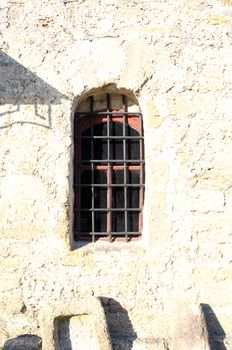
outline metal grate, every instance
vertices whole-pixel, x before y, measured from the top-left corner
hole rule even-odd
[[[107,238],[110,242],[120,239],[128,241],[140,237],[142,228],[142,214],[144,190],[144,152],[142,118],[141,113],[128,113],[128,101],[126,95],[121,95],[123,110],[113,110],[110,93],[105,95],[106,107],[104,111],[94,111],[94,96],[89,97],[89,112],[76,112],[74,124],[74,143],[75,147],[74,168],[74,190],[75,194],[74,207],[74,240],[94,240]]]

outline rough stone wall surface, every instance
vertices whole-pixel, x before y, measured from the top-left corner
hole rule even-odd
[[[228,339],[232,333],[231,275],[232,271],[232,174],[231,151],[232,133],[231,110],[232,68],[232,9],[229,1],[169,0],[50,0],[44,1],[22,0],[0,0],[0,134],[0,214],[1,220],[0,253],[0,347],[9,338],[28,333],[41,335],[40,312],[61,300],[82,300],[94,295],[102,298],[111,335],[116,338],[114,348],[125,349],[125,345],[120,345],[124,338],[128,343],[128,349],[147,349],[156,347],[161,349],[203,349],[199,321],[199,303],[208,304],[214,311]],[[146,185],[143,238],[138,242],[108,244],[100,242],[72,250],[70,241],[72,218],[72,165],[73,153],[72,140],[73,114],[75,106],[84,94],[109,84],[116,89],[125,89],[136,96],[142,111],[145,135]]]

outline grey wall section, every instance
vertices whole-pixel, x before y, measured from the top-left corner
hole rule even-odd
[[[62,300],[82,300],[94,295],[102,298],[111,334],[117,347],[138,349],[156,345],[172,349],[202,349],[199,303],[208,304],[215,313],[229,343],[232,331],[231,280],[231,227],[232,197],[231,140],[232,136],[231,109],[232,66],[231,25],[232,9],[216,1],[90,1],[20,1],[5,1],[0,7],[0,49],[0,134],[0,210],[1,224],[0,247],[0,347],[9,338],[13,338],[23,333],[41,336],[40,312]],[[73,115],[76,105],[94,89],[126,91],[137,99],[143,114],[145,139],[146,179],[143,237],[139,242],[109,244],[100,242],[73,249],[71,240],[72,204]]]

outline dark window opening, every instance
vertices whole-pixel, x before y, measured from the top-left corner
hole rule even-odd
[[[106,93],[106,105],[104,111],[94,111],[94,96],[89,97],[89,112],[79,112],[75,113],[74,136],[75,149],[74,166],[74,188],[75,192],[74,205],[74,220],[73,224],[74,240],[90,240],[95,241],[100,238],[108,238],[111,242],[120,239],[128,241],[141,236],[142,226],[142,215],[144,191],[144,153],[143,138],[142,115],[137,112],[128,112],[128,102],[126,96],[122,95],[122,110],[115,110],[111,108],[111,96]]]

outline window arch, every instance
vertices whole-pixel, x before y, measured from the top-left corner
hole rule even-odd
[[[131,111],[132,100],[124,95],[107,93],[100,96],[89,96],[75,113],[74,126],[74,207],[73,236],[75,241],[82,240],[95,241],[99,239],[108,239],[109,241],[120,240],[129,240],[141,237],[142,227],[142,215],[144,192],[144,150],[142,116],[139,110]]]

